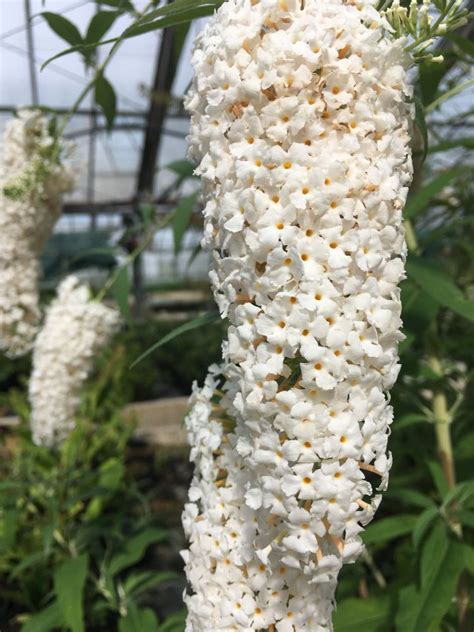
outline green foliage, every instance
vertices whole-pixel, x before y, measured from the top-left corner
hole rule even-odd
[[[131,368],[133,368],[157,349],[184,333],[188,332],[219,321],[221,316],[216,312],[209,313],[206,313],[191,320],[175,328],[151,346],[132,363]]]
[[[149,547],[167,538],[167,532],[153,524],[153,518],[136,480],[130,477],[126,469],[127,448],[134,427],[113,415],[109,420],[97,424],[85,419],[78,419],[77,427],[59,449],[53,450],[33,445],[28,431],[25,427],[17,435],[11,452],[3,456],[0,469],[0,620],[4,625],[23,622],[22,630],[39,632],[60,629],[82,632],[91,628],[108,630],[133,617],[135,612],[149,620],[151,615],[139,606],[149,587],[169,578],[171,574],[136,570]]]
[[[196,192],[188,196],[181,198],[175,210],[172,224],[173,228],[174,245],[175,255],[179,252],[184,234],[188,226],[195,207],[199,192]]]
[[[100,106],[107,122],[107,127],[109,131],[112,129],[116,113],[116,96],[114,88],[102,73],[99,73],[95,80],[95,90],[94,94],[96,103]]]

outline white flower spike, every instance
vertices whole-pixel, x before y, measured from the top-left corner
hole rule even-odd
[[[372,518],[388,481],[391,457],[386,448],[392,414],[387,393],[399,374],[397,343],[402,339],[398,282],[404,277],[405,244],[401,217],[413,171],[409,143],[413,109],[406,71],[410,60],[388,31],[388,25],[369,0],[230,0],[223,5],[199,37],[193,60],[196,79],[187,105],[192,114],[191,156],[198,161],[205,199],[205,243],[213,252],[214,264],[210,276],[220,313],[230,321],[220,378],[214,368],[202,392],[194,395],[194,405],[187,420],[196,471],[183,521],[192,545],[184,555],[192,595],[187,596],[189,632],[216,630],[330,631],[338,573],[344,563],[353,562],[363,549],[359,533]]]
[[[39,445],[53,446],[60,443],[74,427],[76,410],[80,400],[80,394],[85,381],[94,367],[94,358],[102,351],[118,328],[120,323],[120,316],[117,311],[91,299],[89,289],[80,283],[76,277],[70,276],[63,280],[58,289],[57,296],[48,308],[44,325],[36,338],[33,350],[33,367],[29,387],[29,398],[31,406],[31,426],[34,442]]]
[[[38,110],[20,110],[17,117],[7,123],[2,146],[2,165],[0,173],[0,348],[13,358],[30,350],[37,331],[40,315],[37,284],[39,273],[38,258],[61,211],[63,195],[73,188],[74,178],[72,171],[62,163],[65,146],[49,129],[48,119]]]

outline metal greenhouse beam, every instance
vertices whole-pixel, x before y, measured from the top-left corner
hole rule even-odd
[[[31,20],[32,18],[30,0],[24,0],[24,7],[28,54],[28,60],[30,79],[31,96],[33,105],[37,105],[39,102],[39,95],[37,77],[35,63],[35,56],[33,32]]]
[[[170,100],[171,92],[177,66],[177,35],[175,26],[163,30],[161,41],[159,46],[149,108],[147,116],[140,165],[137,180],[135,203],[135,211],[136,221],[139,221],[141,205],[152,201],[155,181],[156,165],[163,133],[163,126]],[[143,274],[141,257],[137,257],[134,261],[133,268],[136,315],[140,316],[143,306]]]

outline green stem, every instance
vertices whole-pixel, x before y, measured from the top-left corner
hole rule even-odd
[[[437,386],[434,392],[432,405],[438,450],[442,468],[447,482],[450,489],[454,488],[456,484],[456,480],[450,426],[452,420],[448,405],[447,398],[442,386]],[[434,354],[428,358],[428,363],[430,367],[438,376],[443,377],[443,370],[441,360]]]
[[[154,237],[157,231],[166,226],[171,220],[174,214],[171,213],[162,220],[150,228],[148,232],[140,243],[125,259],[124,263],[120,266],[112,273],[94,299],[95,301],[100,302],[102,301],[113,286],[123,269],[128,267],[150,244]]]

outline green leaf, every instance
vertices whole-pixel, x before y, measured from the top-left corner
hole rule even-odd
[[[155,570],[151,571],[146,571],[129,574],[123,584],[123,590],[126,595],[131,595],[135,598],[137,597],[150,588],[171,579],[176,579],[177,574],[172,572],[158,572]]]
[[[430,508],[436,505],[434,501],[429,497],[413,489],[403,488],[399,489],[392,487],[386,492],[386,497],[393,498],[398,498],[403,503],[423,508]]]
[[[451,502],[456,501],[456,504],[458,507],[469,506],[469,502],[474,498],[474,480],[467,480],[469,481],[464,481],[458,484],[445,495],[443,505],[446,508]]]
[[[158,348],[162,346],[171,340],[184,333],[217,321],[220,319],[219,313],[206,313],[177,327],[154,344],[135,360],[130,366],[130,369],[134,367]]]
[[[95,83],[95,101],[101,108],[107,122],[107,128],[109,131],[112,129],[116,113],[116,95],[113,87],[103,74],[97,76]]]
[[[79,52],[83,55],[99,46],[116,43],[120,39],[126,39],[137,36],[147,32],[187,23],[196,18],[210,15],[222,4],[223,0],[175,0],[175,1],[155,11],[150,12],[146,16],[142,17],[129,27],[122,32],[119,37],[107,39],[93,44],[84,44],[75,45],[70,48],[60,52],[48,59],[41,65],[41,70],[48,66],[51,62],[59,58],[75,52]],[[158,15],[158,19],[149,23],[148,22],[156,18]]]
[[[456,96],[472,85],[474,85],[474,79],[470,79],[462,83],[458,83],[455,87],[445,92],[438,97],[428,105],[425,108],[425,113],[429,113],[433,111],[439,107],[443,103],[453,97]]]
[[[390,627],[390,598],[387,596],[381,596],[374,598],[362,599],[350,598],[338,603],[333,618],[334,632],[386,632]]]
[[[474,42],[467,38],[458,34],[454,33],[447,34],[447,38],[453,42],[461,51],[469,56],[474,57]]]
[[[427,463],[432,479],[441,498],[444,498],[449,492],[449,487],[446,478],[439,462],[434,460],[428,460]]]
[[[421,136],[423,144],[422,152],[422,161],[424,161],[426,157],[428,149],[429,143],[428,132],[425,117],[424,107],[422,103],[419,98],[415,94],[414,98],[415,108],[415,123],[418,130]]]
[[[413,530],[412,537],[414,548],[417,550],[431,524],[439,514],[439,508],[435,506],[432,506],[421,513],[417,519]]]
[[[0,551],[7,551],[13,547],[18,529],[20,525],[18,518],[19,518],[17,511],[13,509],[2,509],[0,512]]]
[[[42,12],[41,14],[48,24],[51,29],[62,39],[74,46],[81,45],[83,44],[83,39],[77,27],[71,21],[59,14],[48,12]]]
[[[464,569],[472,575],[474,575],[474,551],[473,547],[467,544],[462,544],[463,549],[462,553],[464,558]]]
[[[431,262],[411,256],[408,260],[406,266],[409,277],[425,291],[430,296],[440,304],[469,320],[474,321],[474,301],[465,299],[460,289],[448,277]]]
[[[107,568],[107,574],[112,577],[128,567],[132,566],[142,558],[146,550],[150,544],[162,541],[168,537],[168,533],[165,530],[156,528],[148,528],[137,535],[128,539],[124,544],[123,551],[113,556]]]
[[[127,615],[119,620],[118,629],[119,632],[158,632],[159,630],[158,622],[154,613],[150,608],[143,609],[139,609],[134,605],[129,607]]]
[[[463,559],[463,546],[455,540],[448,537],[446,527],[442,522],[438,522],[425,541],[422,552],[421,567],[421,586],[410,585],[405,587],[400,591],[398,612],[396,618],[396,630],[400,632],[420,632],[440,629],[440,623],[450,607],[455,592],[459,577],[465,565]]]
[[[439,63],[424,63],[419,66],[419,83],[422,105],[425,106],[433,101],[437,93],[440,83],[450,66],[446,61]]]
[[[186,618],[187,614],[185,610],[179,612],[169,616],[159,628],[159,632],[183,632],[185,626]]]
[[[458,519],[461,523],[463,525],[472,528],[474,528],[474,511],[470,511],[464,510],[466,511],[457,511],[456,515]]]
[[[195,178],[198,177],[194,175],[195,165],[186,160],[181,160],[179,161],[175,161],[164,166],[163,168],[167,170],[171,171],[180,177],[180,179]]]
[[[372,523],[366,530],[363,535],[363,539],[366,544],[376,544],[399,537],[411,532],[416,521],[416,516],[411,514],[401,514],[396,516],[385,518]]]
[[[179,252],[183,236],[187,228],[193,212],[199,192],[196,192],[181,199],[175,211],[172,222],[174,239],[174,251],[176,255]]]
[[[72,632],[84,632],[85,628],[84,623],[83,597],[89,562],[87,554],[83,554],[77,557],[67,560],[60,565],[56,570],[54,574],[54,587],[57,600],[65,622],[67,626],[71,627]]]
[[[474,149],[474,138],[460,138],[452,140],[446,140],[441,142],[436,145],[429,146],[428,154],[437,153],[450,150],[451,149],[461,147],[468,149]]]
[[[130,0],[96,0],[98,4],[106,5],[115,7],[122,11],[126,11],[135,12],[135,8]]]
[[[211,15],[223,2],[223,0],[173,0],[175,1],[148,13],[141,19],[139,24],[131,25],[124,33],[124,37],[128,38],[137,36],[147,32],[189,22],[194,19]]]
[[[404,210],[404,217],[409,219],[413,218],[425,209],[429,204],[433,197],[437,195],[457,177],[465,171],[462,167],[455,167],[453,168],[442,172],[436,176],[428,183],[424,184],[420,190],[408,199],[407,203]]]
[[[398,419],[396,419],[392,427],[394,431],[415,425],[421,423],[429,423],[429,419],[424,414],[418,413],[410,413],[402,416]]]
[[[124,264],[118,271],[111,288],[111,292],[115,299],[122,315],[128,323],[131,323],[131,316],[129,303],[130,285],[130,281],[128,271],[128,266]]]
[[[109,29],[110,29],[116,19],[121,15],[121,11],[98,11],[92,18],[88,26],[85,38],[85,42],[88,44],[98,43]]]
[[[62,612],[57,601],[55,601],[41,611],[30,616],[26,622],[21,626],[21,632],[50,632],[55,629],[62,627],[65,623]]]

